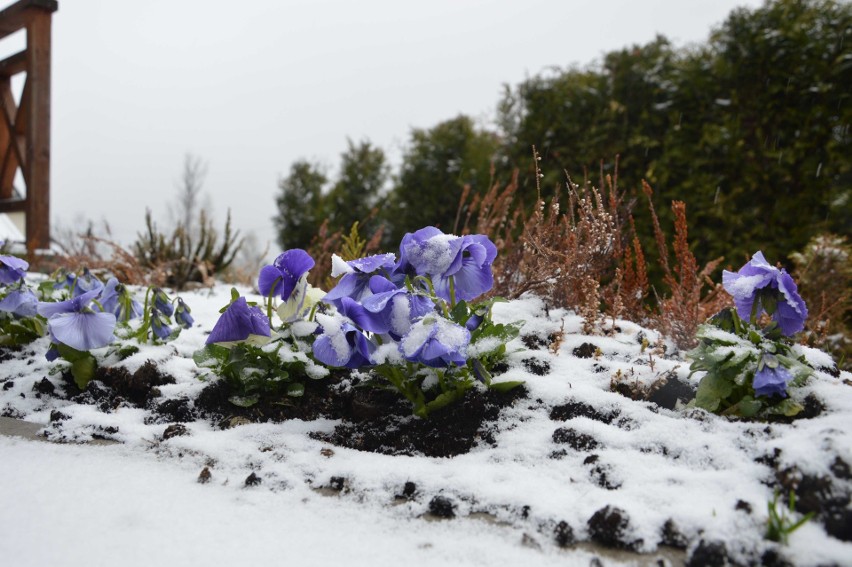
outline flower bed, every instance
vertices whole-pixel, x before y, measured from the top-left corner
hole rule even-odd
[[[739,364],[731,391],[706,390],[707,370],[690,373],[689,362],[657,333],[626,321],[610,321],[595,335],[583,334],[583,318],[530,296],[508,303],[492,303],[472,331],[463,325],[478,312],[435,270],[424,270],[433,286],[383,288],[366,277],[383,259],[338,268],[350,282],[366,279],[372,295],[354,299],[348,290],[337,307],[311,322],[311,291],[283,259],[261,282],[264,295],[221,287],[181,296],[195,318],[181,333],[159,336],[150,320],[169,311],[153,290],[140,306],[150,314],[147,335],[140,336],[144,318],[117,344],[88,350],[96,362],[87,381],[74,374],[74,361],[52,363],[43,356],[62,335],[45,336],[2,352],[0,412],[43,424],[47,439],[72,442],[101,437],[118,440],[130,448],[192,463],[200,480],[226,491],[267,490],[309,494],[319,488],[383,511],[394,503],[393,515],[450,517],[484,513],[525,533],[546,549],[587,541],[644,552],[663,546],[685,547],[692,557],[725,557],[742,564],[780,556],[799,564],[842,564],[849,555],[852,443],[847,431],[852,409],[851,375],[839,372],[825,353],[786,342],[759,320],[759,308],[750,307],[744,321],[728,317],[717,324],[739,321],[739,329],[704,330],[702,347],[717,354],[728,347],[733,357],[694,358],[699,363]],[[240,366],[239,352],[276,354],[288,376],[268,375],[260,386],[244,380],[267,370],[261,363]],[[391,327],[378,300],[406,296],[410,328]],[[391,344],[397,354],[379,360],[407,369],[404,378],[419,377],[414,383],[396,382],[392,371],[375,373],[377,352]],[[788,527],[811,511],[815,517],[790,535],[787,546],[766,539],[773,522]],[[475,332],[483,323],[510,330],[476,349]],[[440,309],[436,316],[418,312],[416,292]],[[226,363],[236,370],[231,381],[210,375]],[[267,314],[273,308],[282,321],[273,338]],[[764,381],[764,372],[784,367],[788,376]],[[782,500],[797,494],[793,513],[777,502],[776,491]],[[289,274],[295,283],[285,295],[279,283]],[[389,341],[370,347],[374,335],[388,335]],[[394,389],[364,388],[379,379]],[[243,341],[269,333],[265,345]],[[794,363],[808,368],[797,384]],[[447,332],[440,325],[458,325],[468,331]],[[367,317],[345,298],[373,311]],[[28,281],[38,287],[48,280],[33,275]],[[144,290],[129,289],[129,298],[145,296]],[[83,308],[72,305],[65,313],[80,314]],[[487,388],[487,384],[512,384],[512,388]],[[324,335],[330,348],[315,346]]]

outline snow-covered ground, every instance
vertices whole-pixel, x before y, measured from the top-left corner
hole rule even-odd
[[[795,396],[814,395],[825,408],[818,416],[785,424],[737,422],[693,410],[667,410],[648,402],[635,402],[611,390],[614,376],[631,385],[649,385],[665,374],[696,385],[701,376],[688,377],[688,361],[641,351],[642,336],[659,343],[658,334],[621,320],[608,335],[583,336],[581,318],[530,297],[494,306],[497,322],[526,321],[521,337],[534,335],[546,342],[540,349],[528,349],[520,337],[510,344],[510,367],[498,380],[524,380],[529,395],[501,411],[495,445],[481,444],[468,453],[451,458],[382,455],[333,446],[309,436],[311,432],[330,432],[339,421],[327,420],[242,425],[224,430],[204,420],[185,424],[189,434],[163,439],[167,423],[153,422],[150,411],[127,405],[105,411],[33,390],[45,377],[61,392],[62,380],[44,358],[47,338],[0,364],[0,413],[50,427],[51,438],[75,442],[106,435],[119,445],[57,444],[0,436],[0,556],[7,565],[250,565],[265,564],[330,565],[449,564],[453,565],[586,564],[601,551],[587,546],[561,549],[554,534],[565,521],[577,542],[596,538],[590,520],[608,505],[623,517],[618,540],[646,554],[657,551],[667,524],[686,538],[689,554],[702,542],[724,542],[729,558],[751,562],[773,547],[796,565],[852,564],[852,544],[830,537],[818,520],[806,523],[782,548],[763,539],[777,471],[795,467],[804,475],[833,478],[833,490],[848,493],[852,483],[836,476],[837,461],[852,464],[852,390],[849,372],[835,378],[820,369]],[[178,383],[159,387],[163,398],[195,397],[206,386],[190,355],[201,346],[228,298],[229,287],[180,294],[193,309],[197,324],[168,345],[148,346],[121,363],[132,372],[151,359]],[[436,520],[428,514],[430,502],[439,494],[454,506],[456,519]],[[571,403],[595,411],[589,414],[550,415],[554,407]],[[587,342],[600,352],[582,359],[574,351]],[[562,330],[564,336],[553,353],[546,345],[552,333]],[[803,352],[819,366],[826,364],[824,354],[806,348]],[[417,487],[411,498],[399,498],[408,482]],[[50,424],[53,410],[60,410],[68,419]],[[527,371],[529,367],[550,367],[542,377]],[[206,484],[197,480],[205,466],[212,475]],[[245,480],[253,473],[262,483],[248,487]]]

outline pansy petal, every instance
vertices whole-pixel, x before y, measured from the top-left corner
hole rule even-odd
[[[328,303],[333,303],[345,297],[351,298],[355,300],[360,300],[368,289],[368,285],[369,279],[359,274],[354,273],[344,274],[338,282],[325,296],[322,301]]]
[[[13,290],[5,297],[0,302],[0,311],[9,312],[21,317],[34,317],[37,313],[37,308],[38,300],[34,293],[26,288],[22,290]]]
[[[400,288],[383,276],[372,276],[369,281],[370,291],[374,294],[397,291]]]
[[[271,265],[268,265],[263,267],[260,271],[258,279],[258,288],[261,295],[268,298],[271,295],[277,295],[277,293],[280,288],[282,276],[281,272],[275,267]],[[276,288],[273,290],[273,285]]]
[[[290,249],[279,255],[274,262],[274,265],[282,271],[290,274],[297,279],[314,267],[315,262],[311,256],[303,249]]]
[[[110,313],[92,313],[63,313],[50,318],[48,323],[52,336],[58,341],[79,351],[85,351],[106,346],[113,340],[113,332],[116,322],[115,316]]]
[[[471,262],[465,261],[463,267],[454,276],[454,285],[457,300],[463,300],[468,301],[472,300],[491,289],[493,285],[493,277],[491,267],[487,266],[480,267]]]
[[[396,262],[396,256],[392,253],[385,253],[365,257],[347,262],[349,266],[363,273],[368,274],[373,273],[382,268],[391,269]]]
[[[29,265],[27,261],[22,259],[15,256],[7,255],[0,255],[0,264],[4,264],[10,268],[16,270],[20,270],[25,271],[28,269]]]
[[[787,396],[786,392],[787,384],[792,380],[792,376],[786,368],[782,366],[772,368],[768,365],[764,365],[762,369],[755,373],[753,384],[756,395],[761,396],[779,395],[783,397]]]
[[[60,302],[40,302],[37,307],[38,314],[46,318],[49,318],[55,315],[65,313],[80,312],[93,299],[100,293],[100,290],[91,290],[79,296]]]
[[[246,340],[251,335],[270,336],[269,322],[264,313],[257,307],[248,307],[245,297],[240,297],[229,306],[220,316],[206,341],[207,344],[240,341]]]
[[[788,273],[782,270],[778,278],[778,289],[784,296],[788,305],[800,315],[804,321],[808,316],[808,310],[803,300],[799,294],[796,283]]]
[[[332,339],[329,335],[321,335],[313,342],[313,354],[317,361],[325,365],[335,367],[343,367],[350,358],[343,353],[339,354],[335,348]]]

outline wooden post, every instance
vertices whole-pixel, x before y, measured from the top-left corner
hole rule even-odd
[[[50,104],[51,82],[51,13],[44,11],[35,12],[27,27],[27,70],[28,104],[26,118],[26,168],[30,174],[27,180],[26,237],[28,254],[32,259],[36,248],[47,249],[50,245],[50,191]]]
[[[24,211],[26,218],[26,248],[31,261],[35,259],[36,250],[50,248],[50,109],[51,87],[51,16],[58,8],[57,0],[21,0],[0,11],[0,39],[25,28],[27,35],[27,49],[0,61],[0,153],[0,212]],[[11,90],[11,76],[25,71],[27,75],[20,103],[16,106]],[[26,186],[26,194],[22,198],[13,186],[14,176],[19,167]]]

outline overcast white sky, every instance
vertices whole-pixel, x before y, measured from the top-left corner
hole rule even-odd
[[[396,0],[145,0],[61,0],[53,20],[52,211],[53,219],[67,226],[79,216],[110,222],[116,238],[127,245],[142,228],[146,206],[165,224],[186,151],[202,157],[209,165],[205,188],[220,219],[230,207],[237,227],[273,242],[271,253],[277,253],[272,222],[278,178],[287,174],[291,162],[303,157],[326,163],[334,175],[347,138],[372,140],[397,161],[412,127],[429,127],[463,113],[490,122],[503,84],[515,84],[551,66],[587,65],[611,49],[649,41],[659,32],[681,45],[706,39],[711,28],[721,23],[734,6],[763,4],[757,0],[432,0],[419,2]],[[17,37],[0,42],[0,56],[16,51]]]

